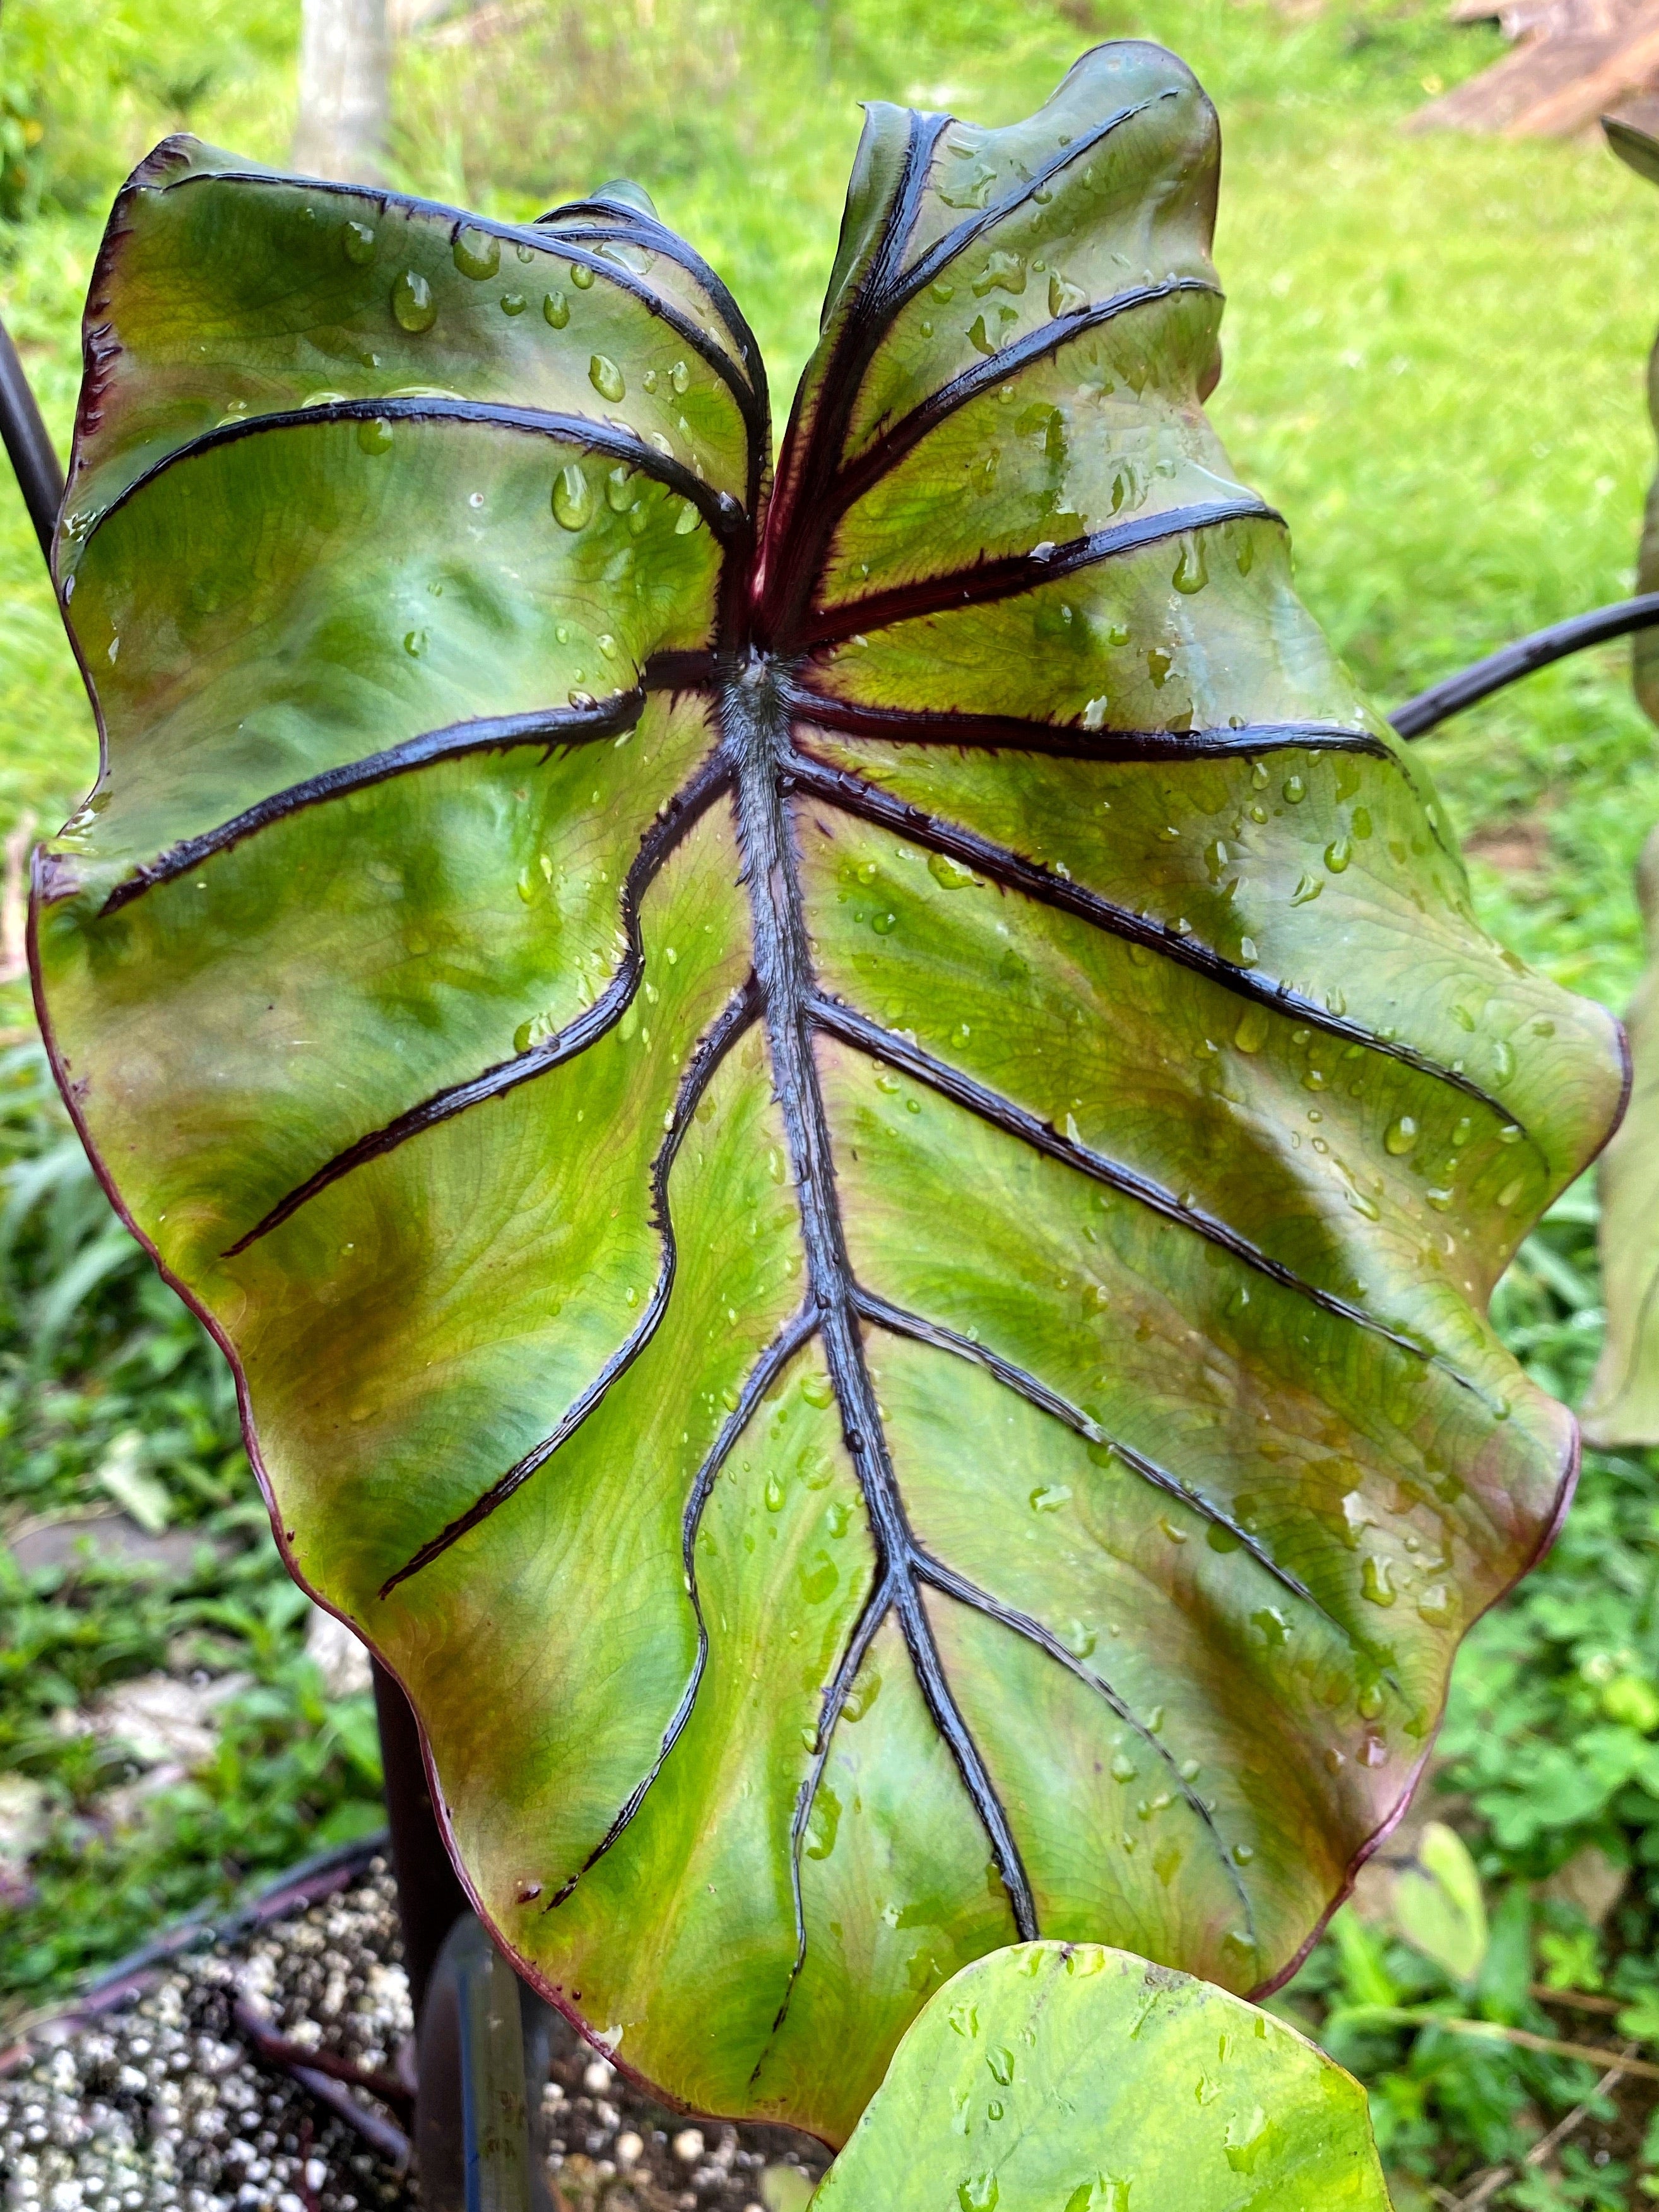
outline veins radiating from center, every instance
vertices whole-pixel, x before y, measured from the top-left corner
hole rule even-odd
[[[947,1681],[915,1573],[919,1553],[903,1508],[866,1359],[853,1278],[835,1186],[831,1145],[812,1045],[811,1012],[817,994],[793,848],[782,798],[782,766],[793,746],[781,670],[766,656],[750,653],[721,688],[720,714],[724,750],[734,777],[738,837],[752,915],[755,968],[799,1205],[808,1283],[848,1451],[862,1492],[876,1554],[875,1580],[865,1619],[870,1626],[892,1611],[899,1623],[929,1711],[950,1749],[986,1833],[1022,1940],[1034,1940],[1039,1931],[1030,1883],[1005,1809]],[[817,1775],[837,1720],[842,1698],[828,1691],[821,1711]]]

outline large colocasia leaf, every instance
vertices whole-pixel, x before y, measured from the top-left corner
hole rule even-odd
[[[153,156],[120,200],[97,276],[61,582],[107,737],[97,791],[40,864],[34,922],[44,1013],[66,1095],[129,1218],[218,1333],[242,1377],[250,1443],[295,1571],[385,1656],[420,1712],[457,1850],[483,1911],[547,1990],[686,2100],[846,2132],[926,1995],[969,1959],[1017,1938],[1100,1939],[1245,1990],[1285,1972],[1419,1769],[1460,1632],[1545,1543],[1571,1481],[1572,1425],[1508,1359],[1483,1319],[1486,1293],[1522,1232],[1606,1134],[1621,1080],[1613,1027],[1483,937],[1431,794],[1295,599],[1283,520],[1235,479],[1199,404],[1218,370],[1214,115],[1185,68],[1152,46],[1091,53],[1035,118],[1003,131],[872,107],[823,327],[768,498],[763,384],[744,326],[703,265],[622,189],[518,228],[392,197],[244,172],[181,141]]]

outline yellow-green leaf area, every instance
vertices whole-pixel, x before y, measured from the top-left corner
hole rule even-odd
[[[1009,1947],[968,1967],[934,1994],[900,2046],[868,2110],[812,2199],[814,2212],[918,2212],[954,2203],[964,2212],[1136,2212],[1140,2206],[1209,2212],[1389,2212],[1363,2087],[1285,2023],[1212,1987],[1116,1949],[1044,1943]]]

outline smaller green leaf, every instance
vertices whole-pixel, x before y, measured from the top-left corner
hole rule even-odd
[[[783,2164],[775,2164],[766,2168],[762,2178],[761,2192],[765,2212],[805,2212],[814,2193],[812,2184],[806,2174],[799,2167]]]
[[[1489,1948],[1489,1930],[1479,1875],[1465,1844],[1452,1829],[1432,1821],[1424,1830],[1415,1862],[1398,1875],[1394,1903],[1395,1923],[1407,1941],[1458,1984],[1471,1983],[1479,1974]]]
[[[1363,2088],[1306,2039],[1270,2015],[1206,1983],[1103,1946],[1038,1942],[1002,1948],[961,1971],[936,1993],[899,2045],[883,2084],[812,2201],[820,2212],[1389,2212]]]

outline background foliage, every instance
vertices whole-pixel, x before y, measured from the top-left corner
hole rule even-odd
[[[1498,51],[1495,31],[1449,27],[1430,0],[488,0],[466,44],[429,34],[402,49],[396,94],[398,182],[505,216],[525,216],[619,172],[635,173],[733,284],[765,347],[781,411],[813,337],[863,96],[948,106],[990,123],[1029,112],[1081,46],[1103,35],[1155,35],[1191,61],[1220,107],[1227,153],[1217,258],[1229,290],[1226,374],[1211,409],[1239,469],[1291,518],[1305,597],[1385,706],[1504,639],[1630,590],[1641,495],[1652,461],[1642,380],[1658,303],[1659,198],[1595,146],[1401,136],[1400,118]],[[24,1574],[0,1546],[0,2021],[26,2010],[169,1915],[373,1819],[374,1738],[365,1698],[330,1699],[252,1493],[218,1358],[112,1225],[55,1108],[17,985],[0,1004],[0,1523],[9,1534],[116,1496],[201,1539],[188,1568],[77,1564]],[[1643,2141],[1653,2086],[1630,2086],[1549,2160],[1525,2168],[1525,2149],[1595,2082],[1595,2069],[1466,2027],[1659,2051],[1659,1457],[1591,1455],[1569,1527],[1548,1564],[1475,1632],[1460,1668],[1427,1806],[1465,1836],[1483,1881],[1492,1940],[1469,1986],[1401,1936],[1382,1881],[1345,1913],[1281,2002],[1364,2075],[1401,2208],[1450,2201],[1494,2166],[1510,2176],[1483,2201],[1540,2212],[1640,2203],[1659,2196],[1659,2132]],[[78,374],[76,321],[104,212],[124,173],[163,131],[179,127],[279,162],[290,135],[298,0],[7,0],[0,17],[0,305],[64,445]],[[1479,904],[1493,933],[1561,981],[1620,1006],[1640,963],[1631,866],[1659,807],[1659,759],[1613,648],[1540,676],[1423,745],[1469,853]],[[29,813],[53,827],[91,777],[94,732],[20,503],[0,481],[0,833]],[[1600,1328],[1590,1189],[1582,1187],[1532,1241],[1498,1296],[1502,1327],[1540,1379],[1572,1399],[1588,1379]],[[218,1711],[217,1750],[180,1781],[135,1796],[122,1744],[76,1726],[124,1677],[246,1678]],[[43,1784],[50,1831],[23,1878],[5,1884],[5,1790],[10,1776]]]

